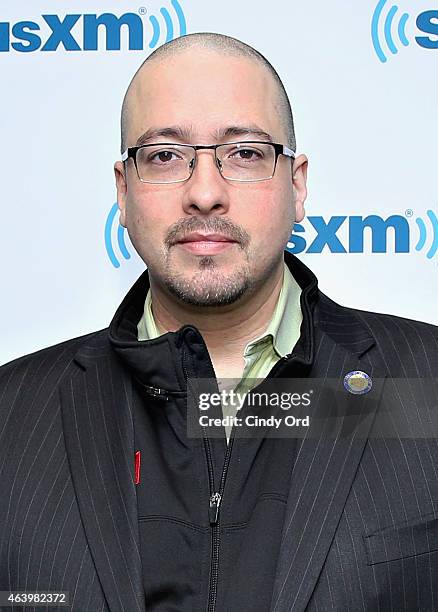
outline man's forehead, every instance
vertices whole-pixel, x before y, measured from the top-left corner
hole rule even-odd
[[[154,129],[153,136],[172,135],[170,128],[175,127],[184,133],[180,139],[191,143],[198,132],[208,133],[215,142],[230,136],[254,132],[254,136],[268,140],[275,138],[276,124],[279,118],[277,105],[278,99],[275,84],[269,72],[253,60],[243,57],[221,57],[216,53],[209,53],[202,57],[187,56],[146,63],[131,84],[129,106],[132,131],[130,141],[141,138],[144,145]]]
[[[237,71],[240,76],[247,74],[253,77],[256,72],[268,78],[270,77],[269,71],[258,61],[253,58],[240,54],[221,54],[217,50],[200,48],[196,46],[167,57],[150,60],[146,60],[134,76],[131,82],[131,86],[139,86],[150,78],[154,80],[158,74],[165,77],[167,73],[181,80],[194,77],[204,70],[203,76],[214,76],[220,73],[227,73],[231,79]]]
[[[222,98],[226,95],[235,95],[244,97],[247,90],[249,96],[258,95],[269,96],[271,90],[275,90],[275,83],[269,72],[257,62],[245,57],[221,57],[217,52],[210,52],[198,57],[186,52],[180,57],[152,61],[149,66],[147,61],[143,67],[136,75],[130,87],[132,97],[134,104],[161,102],[161,98],[165,98],[166,103],[170,103],[172,96],[175,102],[184,98],[210,95]]]

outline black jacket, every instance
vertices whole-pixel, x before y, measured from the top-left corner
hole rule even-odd
[[[438,445],[432,425],[437,409],[436,395],[413,386],[409,379],[438,377],[438,328],[420,322],[341,307],[317,289],[315,276],[288,252],[284,257],[302,290],[303,321],[300,340],[290,355],[276,365],[270,376],[342,379],[349,371],[362,370],[394,391],[385,400],[398,415],[395,436],[381,439],[372,434],[375,423],[372,418],[360,422],[360,436],[353,427],[349,436],[309,436],[304,440],[235,440],[228,454],[229,463],[217,525],[206,501],[221,479],[226,451],[225,439],[211,441],[211,460],[203,439],[184,439],[184,400],[185,358],[193,375],[212,375],[212,367],[201,335],[190,326],[141,344],[134,339],[148,284],[147,272],[139,279],[116,314],[110,328],[25,356],[0,368],[0,590],[69,591],[73,612],[93,611],[178,610],[184,592],[193,609],[207,610],[207,599],[216,603],[216,611],[265,610],[273,612],[331,610],[434,610],[438,601]],[[149,387],[175,392],[167,413]],[[134,485],[134,451],[142,449],[141,484]],[[373,418],[386,409],[382,402],[372,404]],[[162,561],[170,570],[168,584],[160,573]],[[198,551],[201,557],[195,567],[186,556]],[[171,577],[186,581],[177,594]],[[398,387],[390,377],[406,381]],[[219,533],[219,557],[214,553]],[[158,436],[165,431],[164,446]]]

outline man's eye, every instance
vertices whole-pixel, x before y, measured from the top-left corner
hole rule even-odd
[[[252,149],[238,149],[230,154],[230,158],[239,161],[257,161],[262,159],[262,152]]]
[[[166,150],[162,150],[164,151],[159,151],[154,153],[150,155],[149,161],[157,163],[167,163],[181,159],[174,151]]]

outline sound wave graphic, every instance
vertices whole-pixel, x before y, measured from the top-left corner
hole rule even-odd
[[[125,228],[116,221],[116,217],[118,210],[117,201],[112,207],[108,215],[105,225],[104,235],[105,241],[105,245],[108,256],[113,266],[116,268],[120,268],[120,263],[117,257],[113,246],[113,242],[116,242],[120,251],[122,256],[127,260],[131,258],[131,256],[126,246],[125,239]]]
[[[187,30],[185,17],[181,6],[177,0],[171,0],[172,6],[176,14],[179,28],[179,33],[175,34],[174,25],[169,11],[164,7],[159,10],[164,20],[165,32],[165,38],[164,42],[168,42],[179,36],[185,35]],[[149,18],[153,31],[152,37],[149,46],[152,49],[156,47],[160,39],[161,33],[160,24],[156,16],[152,15]]]
[[[382,20],[383,22],[383,10],[388,0],[380,0],[377,5],[373,14],[371,25],[371,35],[374,48],[379,60],[383,63],[387,62],[387,56],[382,48],[381,39],[379,32],[379,27]],[[389,10],[384,19],[383,26],[383,38],[389,50],[393,54],[397,54],[398,50],[394,41],[393,34],[393,23],[399,6],[393,5]],[[406,35],[406,24],[409,18],[409,13],[404,13],[400,16],[396,30],[397,34],[400,41],[403,46],[409,46],[409,41]]]
[[[438,219],[435,213],[431,210],[427,210],[426,214],[430,221],[432,229],[432,242],[425,256],[429,259],[433,258],[438,250]],[[419,238],[415,248],[418,252],[423,249],[426,243],[427,234],[425,222],[420,218],[416,218],[416,222],[419,230]]]

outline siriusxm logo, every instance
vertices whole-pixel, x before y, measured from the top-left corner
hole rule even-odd
[[[107,254],[113,266],[116,268],[120,268],[120,263],[114,248],[114,243],[116,243],[119,251],[124,259],[130,259],[131,256],[126,246],[125,239],[125,229],[116,218],[118,211],[118,205],[116,201],[113,205],[110,210],[106,220],[104,234],[105,246]]]
[[[293,233],[287,246],[288,250],[295,254],[303,252],[310,253],[320,253],[325,249],[333,253],[364,253],[366,236],[371,236],[371,253],[388,253],[388,232],[393,233],[394,253],[407,253],[411,251],[411,236],[412,230],[408,218],[412,217],[412,211],[408,209],[405,216],[399,215],[391,215],[385,219],[378,215],[358,216],[333,216],[327,221],[321,216],[308,216],[307,221],[316,233],[310,240],[301,234],[307,232],[303,224],[295,224]],[[438,219],[434,211],[428,209],[427,214],[431,229],[432,240],[426,254],[427,259],[433,258],[438,250]],[[426,248],[427,236],[427,227],[425,221],[419,217],[415,219],[419,234],[415,247],[416,252]],[[341,229],[346,230],[347,238],[340,238],[338,233]]]
[[[69,14],[62,16],[55,14],[41,15],[42,22],[27,20],[14,23],[0,22],[0,52],[17,51],[15,52],[56,51],[61,48],[67,51],[96,51],[99,47],[99,32],[105,32],[105,50],[121,50],[121,32],[127,31],[129,50],[144,50],[147,45],[151,49],[155,48],[164,32],[163,42],[167,42],[178,36],[186,34],[186,21],[179,0],[171,0],[173,16],[166,7],[160,8],[160,20],[154,15],[149,15],[149,24],[145,23],[142,17],[148,13],[145,7],[139,8],[139,13],[125,13],[120,16],[111,13],[95,14]]]
[[[393,250],[394,253],[408,253],[412,251],[412,238],[417,238],[414,247],[415,251],[425,251],[426,259],[432,259],[438,251],[438,218],[433,210],[427,210],[427,221],[420,217],[415,218],[415,227],[413,222],[413,211],[409,208],[404,215],[391,215],[386,218],[376,215],[361,216],[357,215],[348,216],[340,215],[331,217],[327,220],[322,216],[307,216],[305,225],[296,223],[293,232],[287,245],[287,250],[293,254],[330,252],[335,253],[364,253],[370,250],[365,245],[369,235],[371,253],[386,253]],[[115,268],[120,268],[120,256],[128,260],[131,256],[125,244],[125,231],[116,218],[118,207],[115,202],[108,215],[105,226],[105,244],[108,257]],[[388,247],[388,239],[389,231],[393,237],[393,249]]]
[[[392,54],[397,54],[399,45],[407,47],[410,43],[409,39],[406,33],[406,27],[411,16],[405,12],[397,16],[398,8],[395,4],[389,8],[387,5],[387,0],[379,0],[372,17],[371,28],[371,34],[373,46],[379,60],[383,63],[387,61],[388,51]],[[421,47],[428,49],[438,49],[438,9],[421,12],[416,18],[416,27],[422,35],[418,35],[414,37],[415,42]]]

